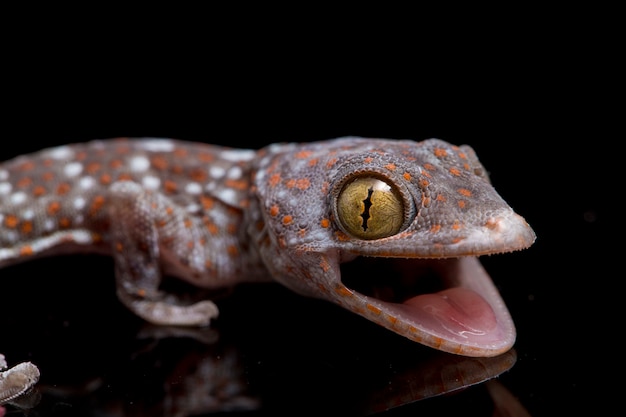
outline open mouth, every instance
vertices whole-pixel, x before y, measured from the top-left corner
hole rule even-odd
[[[515,342],[515,329],[509,313],[492,281],[476,257],[469,257],[438,259],[416,259],[369,257],[358,256],[353,260],[341,264],[341,280],[343,285],[352,291],[370,307],[362,310],[372,319],[407,337],[446,351],[472,356],[491,356],[508,350]],[[386,315],[388,320],[379,320],[371,316],[372,310],[377,316]]]

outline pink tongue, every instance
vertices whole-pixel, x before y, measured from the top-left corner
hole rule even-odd
[[[426,294],[417,296],[405,301],[404,305],[419,309],[428,315],[447,330],[460,335],[474,334],[479,335],[485,334],[494,329],[497,323],[495,313],[487,302],[477,292],[464,288],[456,287],[433,294]]]

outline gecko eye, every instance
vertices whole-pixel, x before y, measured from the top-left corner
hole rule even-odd
[[[365,176],[361,176],[345,184],[339,194],[336,203],[335,211],[338,219],[346,232],[356,237],[369,240],[389,237],[399,232],[405,223],[407,210],[406,211],[404,200],[398,189],[392,184],[380,178]]]

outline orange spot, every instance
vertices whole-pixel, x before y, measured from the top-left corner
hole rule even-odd
[[[174,149],[173,154],[177,157],[184,157],[188,155],[188,151],[186,149],[182,148],[175,148],[175,151]]]
[[[94,243],[98,243],[102,242],[103,239],[101,234],[97,233],[92,233],[91,236],[91,238]]]
[[[216,224],[212,222],[207,222],[206,225],[207,230],[213,235],[217,235],[219,231],[219,230]]]
[[[435,168],[432,164],[428,163],[425,163],[423,166],[426,170],[433,171],[435,170]]]
[[[269,214],[274,217],[279,214],[279,206],[275,204],[271,206]]]
[[[457,203],[460,208],[465,208],[466,206],[466,201],[462,200],[459,200],[458,203]]]
[[[341,231],[336,231],[335,234],[336,238],[340,241],[347,241],[351,238],[348,235]]]
[[[59,195],[63,195],[67,194],[70,190],[71,188],[70,184],[66,183],[62,183],[57,186],[56,193]]]
[[[7,215],[4,220],[4,223],[6,227],[14,229],[18,224],[19,222],[19,219],[14,215]]]
[[[458,188],[458,192],[463,195],[467,197],[469,197],[473,194],[472,193],[470,190],[463,188],[459,189]]]
[[[385,317],[387,318],[387,319],[392,325],[397,323],[398,320],[397,317],[389,315]]]
[[[326,218],[325,218],[320,221],[320,223],[321,227],[326,228],[328,228],[330,225],[330,220]]]
[[[308,150],[302,150],[304,151],[300,151],[295,154],[295,158],[300,159],[305,159],[309,157],[312,153],[312,151]]]
[[[86,167],[86,172],[89,174],[93,174],[100,170],[101,166],[99,163],[95,162],[90,162]]]
[[[109,164],[110,168],[115,169],[113,170],[121,168],[123,166],[123,162],[122,161],[118,159],[113,159],[115,160],[111,160]]]
[[[128,173],[121,173],[118,177],[117,181],[130,181],[132,180],[132,176]]]
[[[123,250],[123,246],[121,242],[116,242],[115,244],[115,248],[117,252],[122,252]]]
[[[173,214],[174,210],[172,207],[169,206],[165,208],[165,211],[168,216],[171,216]]]
[[[285,184],[287,188],[291,188],[295,187],[296,183],[296,180],[292,179],[288,180],[287,180]]]
[[[450,168],[449,171],[452,175],[459,176],[460,176],[460,171],[456,168]]]
[[[327,168],[331,168],[337,161],[337,158],[332,158],[327,161],[326,166]]]
[[[302,238],[306,236],[307,230],[305,229],[300,229],[298,232],[298,236]]]
[[[248,187],[248,182],[243,180],[236,180],[228,179],[224,182],[226,186],[234,189],[242,190],[246,190]]]
[[[496,229],[497,225],[497,221],[495,219],[491,218],[487,220],[485,224],[485,227],[489,229]]]
[[[188,218],[186,218],[186,220],[185,218],[183,222],[185,227],[186,228],[191,228],[193,225],[192,221]]]
[[[212,162],[215,158],[216,157],[212,154],[207,152],[202,152],[198,154],[198,159],[202,162]]]
[[[61,204],[57,201],[53,201],[48,205],[47,210],[48,214],[53,215],[57,214],[60,210],[61,208]]]
[[[308,165],[311,167],[317,165],[318,161],[318,159],[316,158],[309,160]]]
[[[452,243],[459,243],[464,240],[464,237],[457,237],[453,239],[452,238]]]
[[[46,191],[44,187],[40,185],[37,185],[33,190],[33,195],[37,197],[38,197],[46,193]]]
[[[435,148],[434,151],[434,155],[439,158],[447,156],[447,152],[445,149],[441,148]]]
[[[42,174],[42,179],[45,181],[49,181],[53,179],[54,178],[54,174],[51,172],[46,172]]]
[[[331,268],[330,264],[329,264],[327,259],[325,256],[321,256],[320,258],[320,262],[319,264],[320,266],[324,272],[328,272]]]
[[[106,199],[102,196],[99,195],[94,197],[91,204],[90,209],[89,211],[91,215],[93,215],[99,211],[102,207],[104,204],[105,200]]]
[[[395,171],[396,167],[395,164],[391,163],[388,164],[384,167],[391,171]]]
[[[31,246],[27,245],[20,248],[20,255],[23,256],[28,256],[33,255],[34,252]]]
[[[169,193],[174,193],[177,191],[178,187],[176,183],[174,181],[170,180],[166,180],[164,183],[164,190]]]
[[[310,187],[310,183],[309,179],[305,178],[303,178],[301,179],[296,180],[296,187],[299,189],[304,190]]]
[[[465,159],[467,158],[465,153],[460,151],[457,153],[458,155],[461,159]]]
[[[213,208],[214,204],[214,199],[210,197],[204,195],[200,197],[200,200],[203,208],[205,209],[209,209]]]
[[[404,179],[408,181],[412,180],[411,179],[411,174],[407,172],[406,171],[403,175]]]
[[[379,308],[371,304],[367,304],[366,307],[367,309],[375,314],[380,315],[382,312],[383,311]]]
[[[454,230],[458,230],[462,228],[462,224],[459,222],[457,221],[456,220],[452,226],[453,231]]]
[[[59,219],[59,226],[62,228],[66,228],[70,227],[71,223],[70,219],[66,217]]]
[[[32,232],[33,226],[32,222],[30,221],[24,221],[21,225],[20,229],[22,233],[27,234],[31,232]]]
[[[468,163],[464,163],[463,166],[464,169],[469,171],[470,169],[470,165]]]
[[[136,291],[136,295],[143,298],[144,297],[146,296],[146,290],[144,289],[139,289]]]
[[[335,290],[339,295],[347,297],[353,296],[353,292],[348,289],[347,288],[342,286],[343,287],[339,287]]]
[[[104,185],[106,185],[110,184],[112,180],[110,175],[108,174],[102,174],[100,178],[100,183]]]
[[[28,161],[24,162],[18,166],[18,170],[22,171],[26,171],[31,170],[35,167],[35,165],[33,161]]]
[[[373,158],[371,157],[366,157],[363,162],[367,164],[371,163],[373,160]]]
[[[17,186],[20,188],[25,188],[29,186],[32,182],[32,179],[29,177],[23,177],[17,182]]]
[[[420,186],[423,188],[425,188],[429,186],[429,181],[425,179],[421,179],[419,182]]]
[[[168,162],[166,158],[162,156],[154,156],[151,160],[151,166],[152,166],[156,169],[161,170],[165,170],[168,166]]]
[[[440,194],[438,196],[437,194],[436,200],[439,202],[446,202],[446,197],[444,195]]]
[[[281,177],[279,173],[276,173],[271,176],[269,180],[269,184],[272,188],[273,187],[280,183]]]
[[[188,241],[187,244],[187,248],[190,250],[192,250],[194,247],[195,246],[194,241]]]
[[[202,182],[206,181],[207,177],[207,173],[204,170],[197,168],[190,171],[189,177],[195,181]]]
[[[288,225],[288,224],[292,223],[293,219],[294,218],[290,215],[285,215],[282,220],[282,222],[284,225]]]
[[[432,233],[436,233],[440,231],[441,230],[441,226],[440,224],[436,224],[431,226],[430,231]]]

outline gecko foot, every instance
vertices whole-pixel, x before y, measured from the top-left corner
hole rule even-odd
[[[0,372],[0,405],[11,401],[25,394],[38,382],[40,375],[39,368],[30,362],[23,362],[7,370]],[[0,366],[6,366],[6,362],[4,361],[4,357],[0,354]]]
[[[212,302],[207,300],[186,306],[176,305],[163,301],[138,300],[136,299],[130,300],[120,296],[127,306],[140,317],[151,323],[159,325],[182,326],[207,326],[213,318],[217,317],[219,313],[217,306]]]

